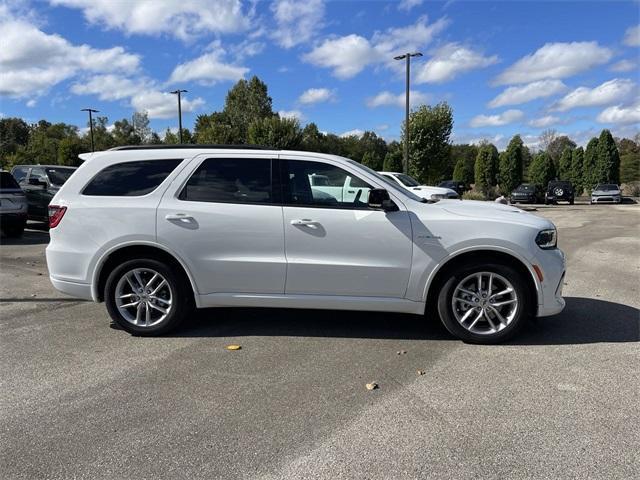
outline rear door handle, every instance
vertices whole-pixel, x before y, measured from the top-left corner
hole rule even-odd
[[[314,221],[310,219],[295,219],[290,221],[290,224],[296,226],[314,226],[317,222]]]
[[[194,218],[190,215],[183,213],[176,213],[174,214],[167,214],[165,217],[166,220],[171,221],[175,221],[190,222],[194,220]]]

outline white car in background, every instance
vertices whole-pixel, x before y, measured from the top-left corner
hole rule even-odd
[[[458,193],[452,189],[440,187],[422,185],[412,177],[404,173],[392,172],[386,172],[382,171],[378,173],[388,178],[402,187],[410,191],[416,195],[427,200],[436,201],[444,199],[458,199],[459,197]]]
[[[450,332],[465,341],[484,343],[502,342],[520,330],[530,316],[550,316],[563,310],[562,288],[565,271],[565,257],[556,245],[556,229],[550,221],[513,207],[487,202],[441,200],[434,203],[414,195],[412,191],[358,163],[341,157],[318,153],[191,145],[122,147],[80,156],[86,160],[60,189],[49,206],[51,239],[46,252],[51,281],[58,290],[85,299],[104,302],[113,320],[134,335],[158,335],[174,329],[189,316],[193,307],[261,307],[398,312],[439,317]]]

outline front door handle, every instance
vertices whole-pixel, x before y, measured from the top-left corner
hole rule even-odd
[[[183,213],[177,213],[173,214],[166,214],[165,219],[169,221],[173,221],[190,222],[194,220],[194,218],[190,215]]]
[[[310,219],[295,219],[290,221],[290,224],[296,226],[313,226],[318,223]]]

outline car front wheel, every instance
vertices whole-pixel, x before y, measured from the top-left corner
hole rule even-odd
[[[465,342],[483,344],[493,344],[505,341],[517,333],[525,323],[529,313],[529,298],[526,281],[519,272],[506,265],[487,263],[479,263],[451,272],[441,288],[438,297],[438,311],[442,321],[448,331]]]
[[[174,269],[155,259],[138,259],[125,262],[113,270],[107,279],[104,296],[107,309],[112,319],[125,330],[135,335],[152,336],[164,334],[178,327],[191,311],[191,293],[189,289],[189,283],[184,281]]]

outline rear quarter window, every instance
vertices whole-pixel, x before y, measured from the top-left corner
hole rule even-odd
[[[12,175],[8,172],[0,172],[0,189],[20,189],[18,184]]]
[[[141,196],[150,193],[157,188],[172,171],[181,163],[183,159],[168,159],[166,160],[152,160],[125,162],[111,165],[105,168],[96,175],[82,191],[82,195],[93,196]]]

